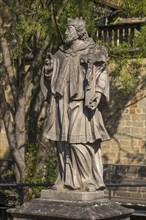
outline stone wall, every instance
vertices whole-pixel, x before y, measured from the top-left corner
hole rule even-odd
[[[1,121],[0,136],[0,159],[6,159],[8,156],[9,152],[9,148],[7,139],[4,127],[3,128],[2,123]]]
[[[113,186],[109,188],[108,187],[108,192],[107,196],[110,196],[114,200],[124,203],[131,203],[136,205],[141,204],[146,205],[146,165],[109,165],[105,164],[104,167],[104,177],[105,183],[106,185],[113,184],[118,184],[118,186]]]
[[[112,199],[119,202],[123,203],[136,204],[134,205],[141,204],[146,205],[146,186],[141,187],[140,184],[146,184],[146,90],[142,90],[142,91],[138,93],[131,99],[127,103],[123,98],[119,96],[115,104],[108,108],[105,114],[105,122],[108,131],[111,136],[111,140],[107,142],[102,143],[102,147],[103,163],[108,164],[106,169],[104,171],[104,178],[109,184],[109,179],[112,184],[129,184],[129,186],[121,187],[112,187],[110,193]],[[110,164],[117,164],[114,169],[109,170]],[[117,93],[115,96],[111,97],[111,103],[113,98],[115,101]],[[124,164],[124,166],[120,166],[120,164]],[[110,171],[110,177],[108,176]],[[134,187],[130,187],[131,184]]]
[[[105,124],[107,124],[107,129],[109,133],[111,136],[111,140],[102,144],[102,151],[104,163],[109,163],[116,164],[114,163],[127,164],[146,164],[146,90],[144,90],[134,96],[126,105],[127,107],[123,108],[122,110],[118,112],[118,111],[114,114],[111,113],[115,111],[112,109],[108,109],[110,115],[112,116],[108,117],[106,114],[105,116]],[[121,100],[119,97],[119,105],[121,105]],[[108,112],[105,113],[108,114]],[[118,106],[118,101],[117,104]]]

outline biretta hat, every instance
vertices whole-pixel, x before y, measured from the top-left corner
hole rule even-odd
[[[85,28],[85,20],[84,22],[82,18],[77,18],[73,19],[69,18],[67,20],[67,26],[81,27]]]

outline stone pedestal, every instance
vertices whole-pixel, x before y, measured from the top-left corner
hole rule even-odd
[[[14,220],[71,220],[69,219],[76,220],[97,220],[101,219],[110,220],[126,220],[130,219],[130,215],[134,212],[134,210],[128,209],[123,207],[118,204],[103,198],[103,191],[95,192],[75,192],[67,191],[69,192],[47,190],[43,190],[40,199],[35,199],[28,203],[23,204],[20,208],[14,209],[9,209],[8,211],[12,216]]]
[[[85,201],[83,202],[92,201],[97,201],[99,199],[103,199],[104,197],[104,191],[88,192],[72,191],[63,191],[47,190],[42,190],[41,193],[41,199],[45,199],[53,201],[60,201],[58,200],[65,201]]]

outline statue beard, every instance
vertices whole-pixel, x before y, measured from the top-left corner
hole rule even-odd
[[[75,34],[67,35],[65,39],[65,43],[68,45],[72,44],[72,42],[78,39],[78,35],[74,33]]]

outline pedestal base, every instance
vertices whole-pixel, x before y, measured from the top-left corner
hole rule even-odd
[[[53,201],[57,201],[55,200],[60,201],[58,200],[65,201],[98,201],[96,200],[104,198],[104,191],[88,192],[72,191],[64,191],[48,190],[42,190],[41,193],[41,198],[43,199],[47,199]]]
[[[95,200],[91,200],[91,195],[92,193],[88,192],[90,196],[87,196],[83,193],[79,192],[75,192],[75,196],[78,200],[70,201],[73,196],[74,192],[68,192],[63,195],[62,192],[57,192],[53,193],[52,190],[47,190],[49,191],[44,190],[40,199],[35,199],[28,203],[23,204],[20,208],[16,209],[9,209],[8,211],[12,216],[14,220],[91,220],[102,220],[100,219],[109,220],[126,220],[130,219],[130,215],[135,211],[125,208],[116,203],[115,203],[103,198],[99,198]],[[59,200],[55,200],[55,196],[56,197],[60,195]],[[51,199],[51,193],[54,198]],[[69,194],[72,195],[69,200]],[[68,199],[65,200],[66,195]],[[79,201],[79,197],[81,198]],[[50,191],[50,196],[49,194]]]

